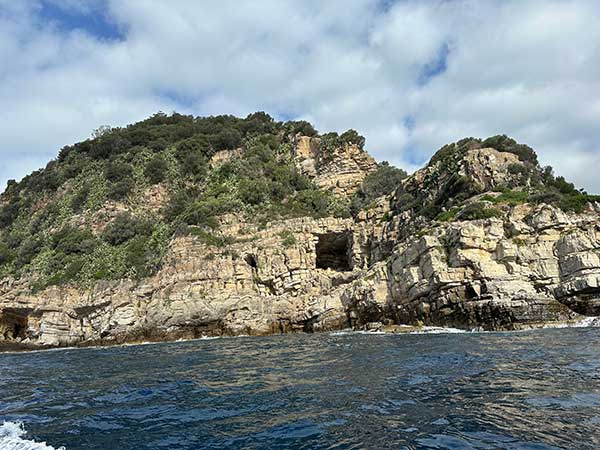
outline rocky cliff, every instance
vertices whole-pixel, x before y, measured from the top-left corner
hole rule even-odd
[[[34,288],[35,260],[28,275],[6,274],[0,283],[0,339],[10,342],[49,345],[68,345],[187,338],[209,335],[262,334],[301,331],[312,332],[352,327],[360,329],[391,328],[403,324],[453,326],[467,329],[508,330],[564,323],[600,314],[600,226],[597,199],[563,187],[562,181],[537,165],[537,161],[524,146],[497,138],[485,141],[470,139],[442,148],[427,166],[400,182],[393,191],[378,198],[352,216],[305,216],[259,221],[233,210],[218,215],[216,230],[209,240],[201,227],[194,232],[171,234],[155,271],[143,276],[126,276],[83,283],[73,282],[56,283]],[[328,150],[321,137],[297,134],[289,142],[291,163],[320,189],[346,201],[364,188],[365,179],[378,170],[376,162],[362,149],[362,144],[347,140]],[[120,209],[135,211],[141,203],[147,209],[162,210],[171,193],[161,182],[141,192],[135,203],[108,203],[84,217],[94,217],[90,240],[111,225]],[[213,154],[210,164],[214,169],[242,156],[244,147]],[[82,216],[68,219],[82,228],[90,221]]]

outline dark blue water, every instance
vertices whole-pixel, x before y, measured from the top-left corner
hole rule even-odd
[[[292,335],[261,338],[234,338],[111,348],[84,349],[0,355],[0,431],[0,448],[11,448],[46,448],[32,441],[70,450],[81,449],[356,449],[600,449],[600,329],[587,328],[508,333],[413,335]],[[17,422],[23,423],[28,435],[18,437],[13,434]]]

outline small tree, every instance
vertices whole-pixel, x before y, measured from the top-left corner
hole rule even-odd
[[[157,184],[161,182],[166,178],[168,166],[164,159],[158,155],[155,155],[147,164],[144,171],[145,176],[147,177],[152,184]]]

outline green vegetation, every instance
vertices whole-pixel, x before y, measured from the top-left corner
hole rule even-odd
[[[494,196],[488,194],[481,197],[480,200],[490,202],[494,204],[499,204],[503,203],[511,206],[515,206],[519,204],[526,203],[529,199],[529,193],[525,191],[513,190],[507,189],[502,191],[500,195]]]
[[[362,184],[360,189],[356,192],[351,201],[351,211],[354,216],[361,210],[370,205],[376,198],[392,193],[399,185],[401,180],[407,177],[407,173],[404,170],[391,166],[387,161],[380,163],[376,171],[366,176]]]
[[[89,139],[61,149],[56,160],[18,182],[11,180],[0,198],[0,276],[29,276],[36,289],[72,282],[83,284],[96,280],[146,276],[158,270],[170,239],[177,234],[192,234],[208,245],[224,248],[234,240],[218,233],[219,216],[233,212],[259,224],[282,218],[305,216],[318,217],[350,215],[350,202],[318,189],[310,179],[298,172],[294,163],[292,151],[296,135],[319,136],[313,126],[304,121],[277,122],[266,113],[258,112],[241,119],[231,116],[195,117],[178,114],[158,113],[147,119],[123,128],[100,127]],[[364,145],[364,138],[352,129],[345,133],[322,136],[332,146],[348,144]],[[166,202],[159,211],[149,209],[146,196],[152,186],[159,188]],[[234,157],[211,164],[211,159],[221,150],[237,150]],[[124,213],[114,214],[114,203]]]
[[[293,246],[297,243],[295,236],[292,232],[288,230],[285,230],[281,232],[280,231],[279,235],[282,244],[285,248],[289,248]]]
[[[203,230],[197,227],[190,226],[185,228],[185,234],[197,237],[200,241],[207,245],[221,248],[226,247],[234,243],[235,241],[234,237],[223,235],[219,235],[213,232]]]
[[[505,135],[498,135],[485,139],[481,144],[482,148],[491,147],[501,152],[505,152],[512,153],[518,156],[521,161],[538,166],[538,161],[537,156],[534,150],[530,147],[526,145],[517,143],[515,140]]]
[[[482,148],[486,148],[490,147],[502,152],[512,153],[518,156],[519,160],[532,165],[537,166],[538,162],[536,153],[532,148],[526,145],[517,143],[515,140],[505,135],[497,135],[484,140],[471,137],[463,139],[455,143],[444,145],[432,158],[429,164],[434,164],[440,161],[447,162],[456,155],[462,157],[467,151]]]
[[[145,168],[144,173],[148,179],[152,184],[157,184],[165,180],[167,174],[168,166],[164,159],[160,155],[156,155],[146,164]]]
[[[495,218],[502,216],[502,212],[496,208],[492,208],[486,207],[484,203],[476,202],[468,205],[461,211],[459,216],[461,220],[473,220]]]
[[[578,190],[561,176],[555,178],[552,167],[540,168],[536,153],[526,145],[520,144],[505,135],[498,135],[484,140],[473,138],[466,138],[454,143],[443,146],[431,159],[428,165],[429,170],[418,190],[413,188],[399,193],[395,206],[398,211],[412,210],[416,215],[429,219],[452,220],[456,217],[462,218],[462,214],[457,216],[450,212],[455,208],[462,207],[469,198],[482,193],[477,185],[473,184],[467,177],[459,175],[461,161],[468,151],[489,147],[517,155],[520,162],[509,165],[508,170],[512,177],[498,196],[487,194],[480,199],[496,205],[504,205],[515,206],[526,202],[551,204],[565,211],[579,213],[583,212],[589,203],[600,201],[600,196],[588,194],[584,191]],[[480,217],[496,214],[497,210],[491,207],[491,211],[471,213],[467,210],[468,216]],[[441,190],[439,183],[441,175],[447,175]],[[432,199],[431,193],[437,193]],[[452,174],[448,181],[447,174]]]
[[[456,207],[449,210],[442,212],[437,215],[436,220],[442,222],[446,222],[451,221],[455,219],[457,214],[460,210],[460,208],[456,208]]]

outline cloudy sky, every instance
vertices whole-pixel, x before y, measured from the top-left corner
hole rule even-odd
[[[321,131],[356,129],[367,137],[367,149],[378,158],[412,171],[423,164],[439,146],[466,136],[484,137],[505,133],[535,148],[543,162],[591,192],[600,193],[600,5],[599,1],[369,0],[0,0],[0,186],[46,164],[63,145],[87,138],[100,125],[121,126],[160,111],[207,115],[228,113],[242,116],[261,109],[281,120],[307,118]]]

